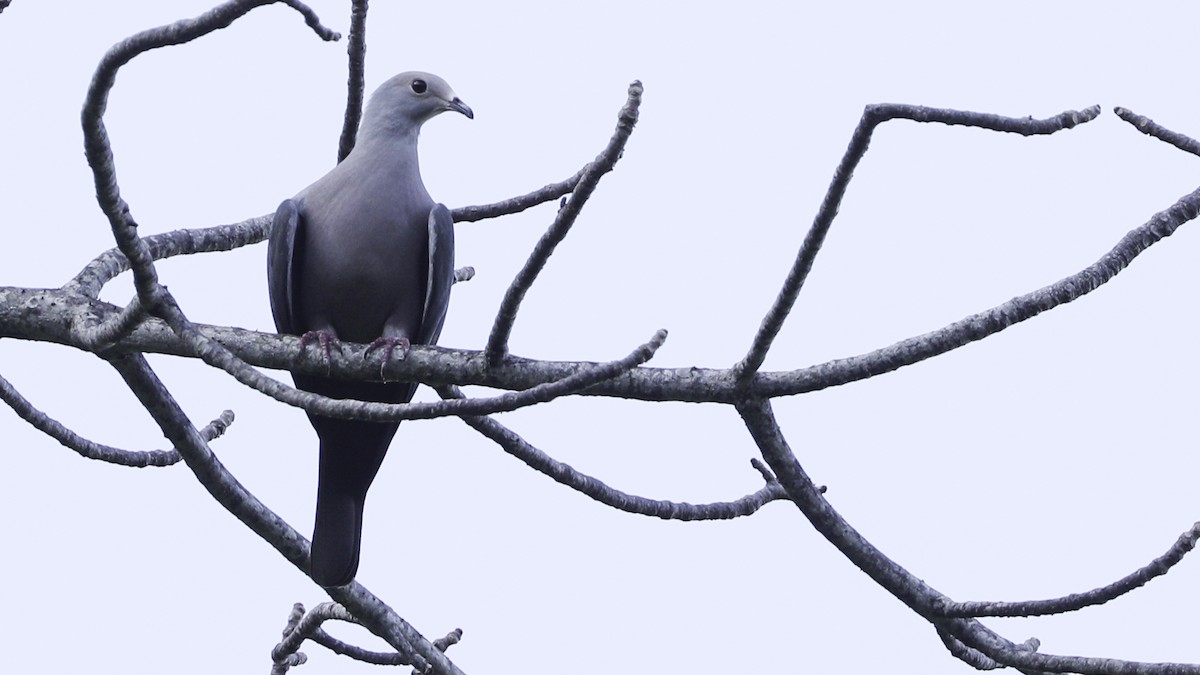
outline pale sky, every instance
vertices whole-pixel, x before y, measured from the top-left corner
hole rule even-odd
[[[1200,135],[1195,68],[1195,4],[904,3],[735,3],[420,3],[375,1],[368,22],[367,90],[409,68],[441,74],[477,114],[436,118],[422,134],[422,172],[432,196],[452,207],[496,201],[569,177],[605,145],[631,79],[646,84],[640,122],[616,171],[606,177],[526,300],[511,341],[514,354],[551,359],[614,360],[665,327],[671,336],[650,365],[726,367],[739,360],[782,281],[866,103],[897,102],[1039,117],[1101,104],[1099,120],[1047,138],[894,121],[878,131],[797,306],[765,366],[785,370],[869,351],[936,328],[1072,274],[1107,252],[1123,235],[1197,186],[1200,160],[1140,134],[1110,112],[1120,104],[1185,134]],[[1200,241],[1191,224],[1145,253],[1111,283],[1081,300],[963,349],[866,382],[776,402],[776,412],[801,463],[850,523],[910,572],[957,600],[1020,600],[1059,596],[1107,584],[1161,555],[1199,516],[1195,422]],[[859,572],[784,502],[730,523],[673,523],[616,512],[535,473],[453,418],[402,425],[368,499],[360,581],[431,639],[460,626],[466,635],[449,655],[466,673],[966,673],[925,622]],[[0,670],[25,673],[265,672],[292,603],[319,604],[325,593],[210,499],[185,466],[135,470],[82,459],[1,408],[4,613],[0,617]],[[345,97],[345,43],[320,42],[292,9],[273,5],[201,41],[144,55],[120,72],[107,117],[122,191],[145,234],[233,222],[266,213],[333,166]],[[58,287],[113,242],[83,158],[79,111],[94,66],[109,46],[136,31],[203,12],[211,2],[109,3],[18,0],[0,16],[0,224],[0,285]],[[500,417],[546,453],[629,493],[696,503],[737,498],[760,487],[753,442],[730,407],[571,398]],[[198,426],[233,408],[238,420],[212,448],[243,484],[301,532],[311,533],[317,442],[301,411],[271,401],[192,359],[150,358]],[[1058,618],[984,621],[1017,643],[1036,635],[1047,653],[1200,663],[1194,628],[1200,561],[1188,558],[1170,574],[1111,604]],[[159,430],[103,361],[69,348],[0,340],[0,373],[45,411],[92,440],[142,451],[166,446]],[[455,288],[442,346],[481,349],[503,290],[555,213],[549,204],[516,217],[457,226],[458,261],[478,274]],[[263,246],[161,262],[158,272],[193,321],[271,330]],[[300,674],[375,672],[309,644]],[[348,1],[311,3],[329,27],[348,31]],[[383,645],[355,627],[330,625],[330,633],[368,645]],[[125,274],[102,297],[124,306],[132,291]]]

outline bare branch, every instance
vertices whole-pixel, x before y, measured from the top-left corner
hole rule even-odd
[[[499,445],[508,453],[532,468],[548,476],[559,483],[584,494],[599,502],[625,512],[669,520],[696,521],[703,520],[721,520],[750,515],[769,502],[786,498],[783,490],[773,478],[767,478],[767,484],[758,491],[732,502],[721,502],[697,505],[681,502],[651,499],[622,492],[593,477],[578,471],[569,465],[554,459],[527,442],[514,432],[489,417],[475,416],[462,416],[463,422]],[[436,387],[439,394],[446,399],[461,399],[464,395],[456,386]]]
[[[460,283],[468,281],[474,278],[475,274],[475,270],[474,267],[467,266],[455,270],[453,283]]]
[[[1167,552],[1140,569],[1113,583],[1090,591],[1053,599],[1017,602],[989,602],[985,601],[963,602],[946,602],[940,610],[945,617],[997,617],[1036,616],[1069,612],[1105,603],[1141,587],[1154,578],[1164,575],[1188,553],[1194,549],[1200,537],[1200,521],[1182,534]]]
[[[282,675],[290,666],[304,663],[308,658],[298,650],[305,639],[309,639],[337,654],[347,656],[355,660],[378,665],[410,665],[403,654],[395,652],[377,652],[355,646],[333,637],[322,628],[323,622],[331,620],[339,620],[361,625],[342,605],[335,603],[322,603],[306,613],[302,604],[296,603],[290,613],[288,623],[283,632],[284,639],[272,650],[272,660],[276,664],[272,672]],[[434,648],[444,653],[449,646],[458,643],[462,635],[462,629],[456,629],[445,636],[432,642]],[[423,672],[414,668],[414,673]]]
[[[937,633],[951,655],[977,670],[993,670],[1005,667],[989,657],[974,649],[967,646],[944,629],[938,626]]]
[[[585,166],[573,176],[558,183],[549,184],[528,194],[487,205],[459,207],[450,211],[455,223],[476,221],[514,214],[549,201],[555,200],[572,192],[578,184],[589,166]]]
[[[1200,215],[1200,189],[1196,189],[1124,236],[1115,247],[1090,266],[1053,284],[1010,300],[988,310],[967,317],[933,332],[903,340],[892,345],[863,355],[836,360],[794,371],[758,375],[752,388],[755,396],[773,397],[808,392],[867,378],[927,359],[979,340],[1092,292],[1124,270],[1135,258],[1151,246],[1174,233],[1179,227]]]
[[[271,673],[285,673],[290,666],[304,663],[308,658],[298,650],[307,638],[337,654],[347,656],[355,660],[378,665],[409,665],[402,654],[395,652],[377,652],[355,646],[333,637],[322,628],[323,623],[330,620],[338,620],[360,624],[342,605],[335,603],[322,603],[306,613],[302,604],[296,603],[289,615],[289,620],[283,632],[284,639],[272,650],[272,660],[276,664]],[[432,642],[433,647],[444,653],[449,646],[458,643],[462,636],[462,629],[455,629],[445,636]],[[422,672],[414,669],[414,673]]]
[[[348,85],[347,104],[344,119],[344,124],[339,143],[338,158],[339,163],[346,158],[354,147],[357,133],[363,110],[365,70],[365,37],[368,0],[353,0],[352,5],[350,33],[347,47],[348,55]]]
[[[154,261],[180,255],[231,250],[247,245],[258,243],[267,238],[273,223],[273,214],[267,214],[236,223],[195,229],[183,229],[147,236],[142,239]],[[115,248],[107,250],[87,264],[63,289],[81,293],[91,298],[96,298],[105,284],[131,268],[129,262],[120,249]]]
[[[99,324],[90,326],[85,324],[77,327],[77,335],[87,350],[98,351],[104,347],[112,345],[129,335],[141,323],[149,316],[139,299],[136,295],[118,314]]]
[[[185,43],[227,26],[256,7],[272,3],[277,0],[230,0],[199,16],[141,32],[120,42],[110,49],[101,60],[92,78],[81,114],[85,140],[85,154],[94,175],[98,203],[110,222],[118,247],[131,264],[139,299],[151,312],[156,308],[163,292],[158,284],[151,257],[136,231],[137,225],[119,191],[114,159],[103,118],[107,105],[108,97],[120,68],[137,56],[153,49]],[[300,12],[310,27],[323,39],[336,41],[340,36],[322,25],[313,11],[297,0],[281,0],[286,4]]]
[[[1016,668],[1023,672],[1074,673],[1085,675],[1200,675],[1200,665],[1167,662],[1153,663],[1094,657],[1078,657],[1038,653],[1029,647],[1037,641],[1032,641],[1019,645],[1004,639],[974,620],[955,619],[950,621],[950,632],[967,646],[975,649],[1005,666]]]
[[[620,157],[637,121],[643,88],[640,82],[635,81],[629,86],[627,102],[619,113],[617,128],[605,149],[584,170],[581,178],[564,205],[560,207],[554,222],[538,242],[530,256],[506,292],[496,317],[485,351],[488,362],[499,363],[508,354],[508,342],[521,302],[556,247],[564,238],[603,175],[611,171]]]
[[[777,297],[761,323],[747,355],[734,367],[738,379],[744,386],[756,374],[791,310],[838,211],[854,171],[866,153],[873,132],[880,124],[895,119],[906,119],[918,122],[976,127],[995,131],[1017,133],[1024,135],[1051,134],[1093,120],[1101,110],[1098,105],[1081,111],[1068,111],[1047,119],[1013,118],[990,114],[898,104],[868,105],[835,172],[824,199]]]
[[[1109,659],[1076,657],[1042,654],[1031,651],[1033,642],[1017,645],[1003,638],[974,619],[944,618],[940,610],[950,602],[948,598],[893,561],[856,531],[823,497],[801,466],[783,436],[767,400],[745,399],[735,405],[768,464],[791,499],[813,526],[852,563],[912,610],[964,645],[1001,664],[1027,671],[1069,672],[1090,675],[1200,675],[1200,665],[1165,663],[1149,663]]]
[[[1127,108],[1117,107],[1113,109],[1117,116],[1132,125],[1140,131],[1148,135],[1163,141],[1191,154],[1200,156],[1200,142],[1184,134],[1170,130],[1156,123],[1149,118],[1135,113]]]
[[[283,639],[271,650],[271,657],[276,667],[272,672],[286,672],[288,666],[302,664],[307,658],[298,651],[305,640],[313,638],[325,621],[334,619],[353,623],[357,623],[352,615],[342,605],[332,602],[324,602],[305,613],[303,604],[298,603],[294,605],[287,624],[283,632]],[[393,657],[400,656],[393,653]]]
[[[16,390],[8,380],[0,375],[0,398],[12,408],[16,414],[37,429],[50,436],[68,448],[87,458],[135,468],[172,466],[181,460],[177,450],[130,451],[94,442],[80,436],[62,424],[36,408]],[[220,437],[234,420],[234,412],[227,410],[198,432],[206,442]]]

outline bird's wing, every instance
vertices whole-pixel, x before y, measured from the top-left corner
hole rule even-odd
[[[441,332],[447,312],[451,288],[454,280],[454,236],[453,221],[449,211],[443,204],[437,204],[431,209],[428,220],[429,240],[429,254],[428,277],[422,321],[416,343],[421,344],[435,344]]]
[[[300,203],[292,199],[282,201],[276,212],[268,246],[268,282],[271,308],[278,333],[299,334],[296,281],[304,241],[303,234],[304,221],[300,208]]]

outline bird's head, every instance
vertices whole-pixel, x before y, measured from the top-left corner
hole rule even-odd
[[[396,75],[382,84],[370,98],[364,118],[364,124],[375,123],[394,128],[418,128],[425,122],[444,111],[456,111],[473,120],[473,111],[454,92],[447,82],[434,74],[417,71],[410,71]]]

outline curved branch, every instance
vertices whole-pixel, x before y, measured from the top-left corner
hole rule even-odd
[[[569,199],[561,206],[553,223],[537,243],[528,259],[507,290],[499,308],[485,350],[488,362],[499,363],[508,352],[508,342],[521,302],[559,243],[563,240],[602,176],[612,170],[618,160],[636,124],[643,88],[640,82],[635,81],[629,86],[627,102],[619,113],[617,127],[607,146],[583,171],[583,175],[573,190]]]
[[[178,450],[130,451],[94,442],[79,435],[35,407],[17,391],[7,379],[0,375],[0,399],[10,406],[16,414],[35,428],[50,436],[66,447],[75,451],[83,457],[119,465],[138,468],[172,466],[181,460]],[[234,413],[227,410],[199,431],[200,436],[207,442],[220,437],[234,421]]]
[[[898,104],[881,104],[867,106],[833,178],[815,218],[798,252],[795,260],[772,306],[764,317],[747,354],[734,368],[739,381],[744,385],[757,373],[797,298],[836,215],[855,169],[865,155],[875,128],[885,122],[895,119],[906,119],[918,122],[975,127],[1002,132],[1018,133],[1024,136],[1050,134],[1090,121],[1101,113],[1098,105],[1079,111],[1067,111],[1048,119],[1014,118],[990,114]]]
[[[336,603],[326,602],[318,605],[306,613],[303,605],[297,602],[290,613],[283,640],[272,650],[271,657],[277,668],[273,672],[284,673],[290,666],[303,664],[308,659],[298,650],[307,638],[327,648],[334,653],[375,665],[409,665],[402,654],[394,652],[377,652],[353,645],[333,637],[321,627],[325,621],[338,620],[361,625],[344,607]],[[443,637],[432,642],[433,646],[444,653],[447,648],[461,640],[462,630],[456,629]]]
[[[139,298],[147,308],[156,308],[161,292],[148,250],[137,234],[137,225],[119,191],[113,154],[103,119],[109,95],[120,69],[135,57],[153,49],[185,43],[229,26],[237,19],[257,7],[273,3],[277,0],[230,0],[197,17],[140,32],[116,44],[102,58],[92,78],[81,114],[85,140],[85,154],[94,175],[98,203],[108,219],[118,246],[132,266]],[[341,36],[322,25],[314,12],[298,0],[278,0],[300,12],[310,27],[324,40],[337,40]]]
[[[942,615],[948,617],[1000,617],[1037,616],[1075,611],[1087,607],[1103,604],[1141,587],[1154,578],[1164,575],[1188,553],[1194,549],[1200,537],[1200,521],[1182,534],[1168,551],[1145,566],[1111,584],[1082,593],[1073,594],[1058,598],[1034,601],[1006,602],[975,601],[971,602],[947,602],[939,608]]]
[[[942,627],[937,627],[937,634],[951,655],[977,670],[993,670],[1005,667],[993,659],[964,644]]]
[[[150,316],[136,295],[121,311],[102,323],[91,325],[85,323],[76,327],[78,337],[88,351],[98,351],[105,347],[110,346],[127,336],[140,324]]]
[[[565,486],[580,492],[601,503],[632,514],[651,516],[667,520],[695,521],[732,519],[753,514],[766,504],[787,497],[782,488],[767,472],[761,470],[767,483],[762,489],[734,501],[694,505],[690,503],[651,499],[622,492],[593,477],[578,471],[569,465],[554,459],[527,442],[514,432],[489,417],[477,416],[462,416],[463,421],[481,434],[497,443],[503,450],[529,466]],[[445,399],[462,399],[465,395],[455,386],[436,387],[437,392]]]

